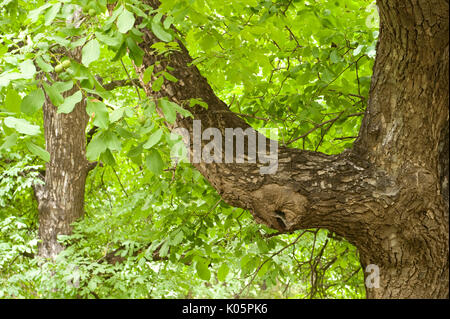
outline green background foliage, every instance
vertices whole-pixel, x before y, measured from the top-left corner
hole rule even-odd
[[[217,95],[256,129],[279,128],[279,144],[335,155],[353,146],[367,101],[378,33],[376,9],[370,0],[230,0],[164,0],[159,10],[149,15],[149,8],[140,1],[120,1],[109,16],[106,5],[114,1],[98,0],[34,1],[0,0],[0,298],[364,298],[363,274],[356,249],[346,241],[325,230],[308,230],[283,235],[254,222],[249,212],[226,204],[200,174],[189,163],[171,163],[170,151],[175,142],[163,122],[173,122],[177,112],[190,117],[189,112],[172,103],[147,98],[141,88],[135,85],[105,89],[107,83],[137,78],[133,65],[141,65],[144,53],[138,45],[142,40],[142,32],[134,26],[136,21],[153,31],[161,41],[151,48],[165,55],[179,47],[173,39],[180,39],[189,51],[194,63],[208,80]],[[91,118],[86,132],[97,127],[87,146],[87,159],[102,162],[87,177],[85,202],[86,217],[75,224],[73,235],[59,237],[66,247],[54,262],[43,262],[36,257],[38,237],[38,213],[32,186],[39,182],[49,156],[44,145],[42,110],[45,92],[60,113],[69,113],[82,98],[88,97],[87,112]],[[153,90],[158,91],[165,81],[177,81],[169,69],[155,75],[151,66],[144,72],[144,82],[152,82]],[[84,20],[78,28],[69,24],[78,7]],[[67,51],[82,49],[82,63],[71,60]],[[79,89],[72,96],[64,98],[62,93],[74,87]],[[162,106],[164,118],[155,112],[156,103]],[[54,71],[59,74],[58,81],[49,75]],[[191,105],[205,103],[191,100]]]

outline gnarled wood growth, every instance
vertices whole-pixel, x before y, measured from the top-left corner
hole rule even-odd
[[[359,248],[362,266],[376,264],[380,269],[380,288],[367,288],[369,298],[448,298],[448,81],[448,2],[443,0],[378,0],[381,22],[380,35],[368,106],[358,139],[353,150],[334,156],[280,147],[278,171],[272,175],[261,175],[259,169],[262,164],[243,164],[197,163],[196,167],[229,204],[250,210],[257,221],[281,231],[309,228],[326,228],[344,237]],[[207,81],[194,66],[187,50],[179,41],[181,51],[174,52],[168,57],[158,56],[150,47],[159,40],[148,30],[142,30],[145,34],[141,47],[145,50],[144,64],[136,70],[142,76],[145,69],[156,62],[155,71],[160,71],[169,65],[175,69],[172,73],[180,80],[176,83],[165,83],[160,92],[153,92],[150,86],[141,83],[148,95],[157,98],[166,97],[182,106],[192,98],[200,98],[208,104],[208,110],[198,107],[189,109],[204,128],[211,127],[219,128],[224,135],[225,128],[248,128],[247,124],[229,109],[214,93]],[[193,131],[193,120],[179,117],[175,125]],[[146,0],[155,8],[159,5],[158,1]]]

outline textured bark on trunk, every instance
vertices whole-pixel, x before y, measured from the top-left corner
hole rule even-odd
[[[375,167],[385,170],[398,186],[398,199],[384,210],[383,216],[391,225],[386,239],[378,243],[367,253],[362,253],[362,264],[378,263],[382,282],[386,289],[368,289],[368,297],[425,297],[429,298],[448,297],[449,278],[448,273],[448,170],[449,82],[448,1],[437,0],[413,1],[390,0],[379,2],[381,26],[368,109],[361,129],[360,140],[356,142],[356,150]]]
[[[281,231],[309,228],[326,228],[344,237],[359,248],[362,267],[375,263],[380,269],[379,288],[367,288],[368,298],[448,298],[448,65],[448,2],[443,0],[378,0],[381,24],[380,37],[368,106],[360,134],[353,150],[334,156],[318,153],[280,147],[278,172],[273,175],[260,175],[259,164],[241,164],[199,163],[194,165],[229,204],[251,210],[256,221]],[[155,74],[169,65],[174,68],[173,74],[180,80],[176,83],[165,82],[160,92],[153,92],[150,86],[141,81],[147,95],[158,98],[164,97],[184,106],[191,98],[200,98],[208,104],[208,111],[200,107],[189,108],[203,128],[214,127],[224,132],[225,128],[248,128],[247,124],[229,109],[214,93],[207,81],[195,67],[185,47],[180,43],[181,50],[165,57],[157,55],[150,47],[159,40],[148,30],[142,30],[145,34],[141,47],[146,51],[143,66],[135,68],[141,77],[148,66],[155,64]],[[178,117],[175,127],[183,127],[193,132],[193,120]],[[146,0],[155,8],[159,5],[158,1]]]
[[[46,166],[44,185],[35,189],[36,196],[38,201],[39,219],[39,253],[41,257],[53,259],[64,249],[57,239],[58,235],[67,235],[71,233],[71,224],[84,215],[84,203],[85,183],[88,170],[88,162],[85,156],[86,148],[86,141],[85,130],[89,118],[86,112],[85,99],[77,104],[72,112],[68,114],[58,114],[57,109],[47,97],[43,108],[44,116],[44,125],[46,148],[50,155],[50,160]],[[62,95],[65,97],[70,96],[79,89],[75,87]]]

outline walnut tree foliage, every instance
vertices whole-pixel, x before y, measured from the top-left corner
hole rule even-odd
[[[167,56],[178,47],[174,39],[181,40],[217,95],[254,128],[279,128],[279,144],[336,155],[353,145],[367,101],[378,32],[376,6],[368,0],[229,0],[164,0],[157,11],[137,0],[110,1],[104,0],[29,1],[0,0],[0,298],[229,298],[233,297],[286,298],[364,298],[363,274],[355,247],[327,231],[314,229],[283,234],[255,223],[248,211],[229,206],[190,164],[171,162],[170,151],[175,142],[165,124],[173,121],[176,115],[190,116],[189,112],[172,103],[163,103],[162,113],[156,113],[155,105],[160,102],[146,97],[138,82],[134,66],[141,66],[144,53],[140,46],[142,33],[137,27],[150,29],[161,41],[151,48]],[[59,238],[66,248],[54,262],[43,262],[37,256],[38,213],[32,186],[40,183],[45,165],[51,155],[45,149],[42,108],[46,95],[61,113],[70,113],[78,102],[86,98],[89,117],[87,159],[99,163],[89,174],[86,184],[85,206],[86,216],[75,224],[73,234]],[[153,81],[152,89],[157,92],[166,81],[177,81],[169,68],[155,75],[150,66],[144,73],[144,82]],[[62,93],[75,87],[76,93],[64,98]],[[79,61],[73,58],[76,51],[82,53]],[[204,102],[191,100],[191,104]]]

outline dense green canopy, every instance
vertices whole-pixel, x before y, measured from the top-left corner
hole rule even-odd
[[[334,154],[351,147],[357,135],[367,101],[378,33],[378,13],[374,3],[366,0],[175,0],[164,0],[156,12],[141,1],[77,0],[51,1],[0,0],[0,298],[108,298],[258,297],[277,298],[364,298],[363,274],[355,247],[325,230],[311,230],[282,234],[254,222],[249,211],[227,205],[201,175],[188,163],[173,163],[170,159],[171,146],[176,143],[164,123],[173,122],[177,112],[189,117],[189,112],[172,103],[162,102],[163,115],[155,112],[155,99],[148,99],[138,83],[134,66],[141,66],[145,53],[139,46],[145,28],[151,30],[161,41],[150,48],[162,54],[179,49],[174,39],[180,39],[217,95],[255,129],[278,128],[280,145]],[[42,264],[35,255],[37,250],[38,212],[32,186],[42,182],[40,176],[51,155],[45,149],[42,108],[46,95],[61,113],[70,113],[79,101],[88,98],[86,110],[89,116],[87,159],[101,163],[89,173],[86,185],[85,218],[75,224],[73,235],[60,237],[66,248],[55,261]],[[150,66],[144,73],[143,82],[152,81],[152,89],[157,92],[166,81],[178,81],[168,69],[155,75]],[[82,61],[71,60],[69,51],[81,50]],[[65,98],[61,93],[77,87],[75,94]],[[205,104],[200,100],[191,100],[191,104]]]

